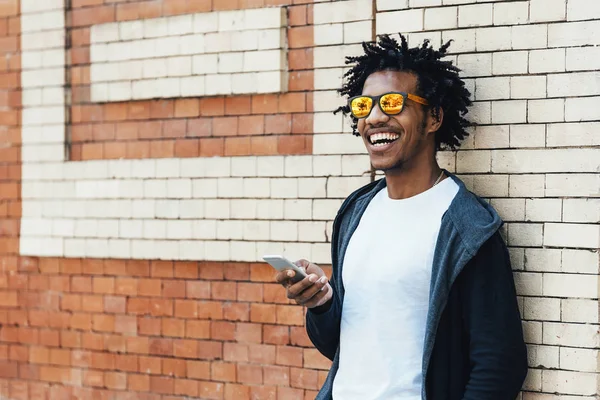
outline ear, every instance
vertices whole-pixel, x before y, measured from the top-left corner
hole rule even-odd
[[[443,122],[444,114],[442,107],[437,107],[437,117],[435,114],[433,108],[429,110],[427,118],[427,126],[426,130],[427,134],[433,133],[437,132],[440,128]]]

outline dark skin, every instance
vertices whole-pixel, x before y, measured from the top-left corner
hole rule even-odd
[[[443,111],[439,109],[439,118],[435,117],[430,109],[409,99],[407,99],[400,114],[390,116],[383,113],[378,105],[374,106],[369,116],[358,121],[358,130],[368,151],[372,166],[376,169],[384,171],[387,185],[388,194],[391,199],[403,199],[412,197],[431,188],[442,172],[435,157],[435,133],[441,126],[443,119]],[[290,270],[277,273],[275,280],[286,287],[287,297],[308,308],[313,308],[316,312],[327,310],[331,302],[333,291],[323,270],[315,264],[305,260],[300,260],[295,263],[306,270],[308,276],[296,284],[290,284],[295,273]],[[417,94],[418,78],[413,72],[385,70],[373,73],[366,79],[362,94],[374,96],[393,91]],[[374,133],[389,133],[398,134],[399,138],[390,145],[380,149],[372,145],[367,137]]]

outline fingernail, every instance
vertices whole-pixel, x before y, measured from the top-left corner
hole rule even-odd
[[[316,275],[310,275],[309,277],[309,281],[313,283],[316,282],[317,278]]]
[[[293,277],[294,276],[294,272],[290,270],[287,272],[287,276],[289,277]]]
[[[321,283],[325,284],[327,282],[327,278],[326,277],[322,277],[320,280]]]

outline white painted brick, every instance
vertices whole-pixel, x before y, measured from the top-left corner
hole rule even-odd
[[[479,53],[477,54],[466,54],[458,56],[457,66],[463,71],[464,78],[465,77],[488,76],[492,74],[492,53]]]
[[[119,236],[122,238],[132,238],[130,239],[139,238],[143,238],[143,222],[140,220],[119,220]]]
[[[568,97],[575,96],[596,95],[600,94],[600,72],[594,72],[573,73],[563,74],[554,74],[548,75],[548,97]]]
[[[578,299],[562,299],[562,310],[561,315],[563,323],[564,322],[597,323],[599,318],[598,311],[598,305],[596,300]]]
[[[144,20],[144,38],[155,38],[164,37],[168,36],[168,24],[169,18],[154,18],[152,19],[148,19]]]
[[[257,157],[257,176],[262,177],[278,177],[283,176],[284,172],[284,157],[280,156],[271,156],[267,157]]]
[[[458,23],[459,27],[466,27],[481,26],[492,25],[493,17],[493,9],[492,4],[480,4],[476,5],[472,5],[460,6],[458,12]]]
[[[494,27],[492,28],[480,28],[476,30],[476,47],[477,51],[488,51],[511,50],[511,27]]]
[[[326,223],[319,221],[299,221],[298,224],[298,240],[306,242],[323,242],[327,239],[325,234],[326,228]]]
[[[276,27],[286,26],[287,22],[286,15],[286,9],[282,7],[270,7],[272,8],[249,9],[244,10],[244,23],[243,30],[261,29],[278,28]]]
[[[324,46],[315,48],[313,52],[314,62],[314,68],[319,68],[342,67],[344,66],[345,57],[347,53],[345,46],[336,45],[334,46]],[[331,107],[331,104],[328,106]]]
[[[450,50],[454,53],[471,52],[475,51],[476,47],[476,29],[460,29],[462,30],[446,31],[442,32],[442,41],[445,43],[450,40],[454,40],[450,46]]]
[[[320,134],[314,136],[313,143],[313,153],[321,155],[326,154],[362,154],[367,153],[363,143],[360,139],[351,137],[347,134]]]
[[[167,179],[156,179],[154,180],[148,180],[144,181],[144,198],[165,198],[167,194]]]
[[[310,220],[312,215],[312,201],[307,199],[308,200],[298,199],[285,199],[284,202],[284,218],[287,219],[306,220]]]
[[[272,198],[298,198],[298,178],[284,178],[280,179],[270,179],[270,194]]]
[[[97,236],[103,238],[118,238],[119,234],[119,220],[97,220]]]
[[[341,161],[344,156],[336,155],[327,155],[323,156],[313,156],[313,172],[314,176],[338,176],[342,174],[342,161]]]
[[[494,151],[492,161],[492,170],[496,172],[509,172],[513,173],[526,172],[558,172],[567,170],[573,172],[593,172],[597,167],[597,162],[600,152],[595,149],[554,149],[552,150],[500,150]]]
[[[595,252],[586,250],[582,250],[562,249],[562,271],[564,272],[583,273],[596,274],[599,266],[599,260]]]
[[[481,126],[475,127],[475,132],[470,136],[472,139],[472,147],[480,149],[487,148],[499,148],[508,147],[509,141],[509,127],[505,125],[497,125],[493,126]],[[466,149],[465,143],[463,143],[460,148]]]
[[[313,220],[333,220],[339,209],[341,205],[342,201],[338,199],[315,199],[313,203]]]
[[[206,198],[216,198],[218,194],[218,179],[209,179],[203,178],[205,179],[195,179],[192,181],[193,191],[193,197],[195,198],[199,197]]]
[[[232,94],[253,93],[259,93],[259,83],[258,81],[259,77],[259,73],[236,73],[231,75],[232,80],[231,85]]]
[[[574,372],[555,370],[544,370],[542,377],[542,390],[554,393],[565,393],[577,395],[592,395],[596,394],[597,383],[597,375],[594,373]]]
[[[343,26],[344,34],[343,32],[344,37],[343,40],[345,44],[360,43],[371,40],[372,32],[372,21],[360,21],[358,22],[345,23]]]
[[[561,251],[557,249],[545,249],[527,248],[525,251],[525,267],[528,271],[547,272],[560,272],[561,268]]]
[[[187,76],[191,75],[192,71],[192,58],[189,56],[184,56],[182,57],[170,57],[167,61],[167,75],[172,77],[175,76]]]
[[[206,74],[212,74],[217,73],[218,69],[218,54],[203,54],[193,56],[192,61],[193,66],[192,68],[193,74],[203,75]]]
[[[255,31],[246,31],[232,32],[232,51],[258,50],[259,46],[258,45],[259,31],[253,30]],[[278,44],[274,47],[280,47]]]
[[[285,159],[284,176],[289,177],[312,176],[312,161],[310,156],[286,156]]]
[[[558,368],[559,364],[559,347],[552,346],[530,345],[529,344],[528,349],[529,366],[532,367],[557,368]]]
[[[600,19],[600,4],[597,2],[590,2],[586,0],[572,0],[567,3],[567,20],[571,21],[576,20]]]
[[[551,298],[527,297],[524,300],[524,313],[523,318],[529,320],[556,321],[560,321],[561,309],[560,305],[561,299]]]
[[[248,221],[243,221],[243,240],[269,240],[270,236],[270,221],[259,221],[252,220]]]
[[[523,223],[511,223],[508,227],[508,242],[510,246],[542,246],[542,238],[543,224]]]
[[[284,53],[280,50],[264,50],[260,51],[256,51],[244,52],[243,63],[243,72],[265,71],[282,70],[284,67],[285,61],[283,57]]]
[[[586,97],[582,98],[567,98],[565,101],[565,121],[587,121],[600,119],[600,108],[596,106],[600,101],[600,97]]]
[[[569,348],[564,347],[560,349],[560,368],[568,370],[587,372],[596,372],[598,355],[598,350],[585,349]]]
[[[120,30],[120,23],[107,23],[105,24],[99,24],[91,26],[90,35],[90,40],[92,44],[101,43],[117,42],[120,38],[119,36]]]
[[[318,69],[314,71],[314,82],[315,90],[330,89],[338,89],[343,82],[342,80],[342,76],[344,72],[342,68],[331,68],[327,69]]]
[[[562,223],[564,224],[550,223],[546,223],[544,230],[544,246],[565,247],[593,248],[598,248],[600,241],[600,225],[572,224]]]
[[[207,208],[203,211],[207,218],[229,218],[229,201],[224,199],[209,199],[204,201],[204,206]]]
[[[441,6],[442,4],[442,0],[411,0],[410,3],[410,7],[413,8],[422,7],[426,7]]]
[[[511,93],[510,97],[514,99],[542,98],[546,97],[546,76],[515,76],[510,78],[511,82],[510,83]]]
[[[529,12],[529,2],[525,1],[516,1],[512,2],[502,2],[494,4],[494,8],[493,21],[494,25],[509,25],[524,24],[528,22]]]
[[[512,27],[512,48],[516,50],[519,49],[527,49],[546,48],[548,43],[548,29],[547,25],[539,24],[533,25],[520,25]]]
[[[548,47],[564,47],[579,46],[596,45],[600,44],[600,21],[594,20],[595,21],[575,22],[559,24],[552,24],[548,26]]]
[[[565,71],[566,49],[562,48],[556,49],[531,50],[529,56],[529,72],[532,73],[557,72]]]
[[[368,178],[364,177],[329,177],[327,180],[327,197],[332,198],[345,198],[354,191],[368,183]]]
[[[287,242],[289,243],[284,243],[283,248],[283,254],[286,254],[288,259],[293,260],[304,259],[308,259],[308,260],[312,259],[311,251],[313,246],[309,243],[299,243]]]
[[[498,52],[493,54],[493,75],[518,74],[523,74],[527,73],[528,57],[528,51],[513,51],[511,52]]]
[[[407,35],[407,39],[409,47],[415,47],[422,46],[425,40],[429,40],[431,46],[437,49],[442,46],[441,37],[441,32],[433,32],[412,32]],[[449,55],[444,61],[452,61],[455,65],[455,56]]]
[[[523,100],[508,100],[504,101],[493,101],[491,105],[492,107],[492,124],[523,123],[527,121],[527,102]]]
[[[408,0],[376,0],[376,3],[377,11],[398,10],[405,9],[409,7]]]
[[[368,155],[343,155],[341,160],[342,166],[341,175],[346,176],[365,176],[370,174],[370,163]],[[442,153],[439,151],[438,155]]]
[[[446,29],[450,29],[457,28],[458,24],[458,7],[445,7],[443,8],[429,8],[425,10],[424,15],[424,28],[427,30]]]
[[[199,33],[216,32],[218,29],[218,17],[216,13],[197,13],[193,15],[193,29],[195,33]]]
[[[257,157],[253,156],[247,157],[233,157],[231,160],[231,173],[232,177],[252,177],[257,176]]]
[[[134,40],[139,39],[143,39],[144,35],[144,20],[138,20],[136,21],[130,21],[122,22],[118,23],[118,39],[122,41]],[[92,30],[96,27],[101,27],[101,26],[96,25],[92,26]],[[105,42],[111,42],[116,40],[113,39],[112,40],[108,40]]]
[[[218,198],[228,197],[237,198],[242,197],[243,189],[243,178],[220,178],[218,181]]]
[[[243,196],[250,198],[268,198],[270,195],[270,180],[266,178],[245,178],[243,182]]]
[[[95,258],[105,257],[108,253],[108,239],[86,239],[85,244],[85,253],[86,257]]]
[[[526,343],[533,344],[542,344],[542,323],[533,321],[523,321],[522,325],[523,325],[524,338]]]
[[[257,52],[244,53],[242,52],[233,52],[229,53],[223,53],[219,54],[219,68],[218,73],[232,73],[244,71],[245,60],[243,59],[245,58],[244,54],[259,53]],[[247,69],[248,71],[251,69]],[[250,67],[250,65],[247,66]]]
[[[565,196],[569,197],[576,196],[582,196],[586,197],[593,196],[597,196],[600,192],[597,187],[600,187],[600,176],[597,174],[554,174],[546,176],[546,185],[545,196]]]
[[[600,128],[600,123],[596,122],[584,122],[580,123],[549,124],[547,130],[547,145],[550,147],[573,146],[583,146],[600,145],[600,136],[595,134]]]
[[[523,271],[524,267],[525,259],[524,261],[525,253],[525,249],[521,248],[508,248],[511,267],[514,271]],[[518,302],[519,311],[522,316],[523,313],[523,303],[522,298],[517,298]],[[501,234],[504,238],[504,236],[501,230]]]
[[[258,83],[258,86],[255,93],[276,93],[283,92],[287,91],[287,74],[282,71],[267,71],[265,72],[260,72],[256,73],[256,79]]]
[[[462,151],[457,154],[456,167],[458,173],[485,172],[490,172],[491,162],[491,152],[482,150],[480,151]]]
[[[505,99],[510,97],[511,86],[510,77],[494,77],[492,78],[479,78],[475,80],[476,84],[475,97],[476,100],[486,100]]]
[[[593,70],[600,69],[600,47],[596,46],[594,47],[575,47],[566,49],[566,68],[568,71],[589,70]]]
[[[228,74],[219,74],[217,75],[207,75],[205,83],[205,91],[206,95],[215,95],[222,94],[226,95],[232,93],[232,75]]]
[[[171,16],[168,19],[168,36],[177,36],[189,34],[193,33],[193,17],[192,13],[187,15]]]
[[[530,0],[530,18],[531,22],[561,21],[565,19],[565,0]]]
[[[217,221],[213,220],[197,220],[192,222],[192,234],[194,239],[215,239],[217,230]]]
[[[313,117],[313,124],[315,133],[337,133],[343,131],[343,115],[339,114],[335,115],[330,112],[326,113],[315,113]]]
[[[52,231],[52,236],[67,237],[74,237],[75,221],[70,219],[53,219],[52,222],[51,233]],[[21,235],[24,236],[23,229],[23,222],[26,218],[23,218],[21,224]]]
[[[562,200],[558,199],[527,199],[526,204],[526,217],[527,221],[543,222],[552,221],[561,222],[562,204]]]
[[[257,203],[258,200],[254,199],[235,199],[230,201],[231,215],[231,219],[256,219]]]
[[[473,191],[480,196],[489,197],[508,197],[509,178],[508,175],[486,174],[488,175],[475,175],[473,181]]]
[[[217,239],[221,239],[225,240],[236,239],[241,240],[243,237],[244,221],[232,220],[221,220],[217,222]]]
[[[229,242],[225,241],[206,241],[205,244],[205,254],[207,260],[222,261],[230,260],[231,255]]]
[[[394,11],[395,12],[378,13],[376,21],[376,34],[382,34],[386,33],[391,34],[395,33],[398,29],[398,27],[402,27],[403,33],[416,32],[424,30],[424,9],[410,9],[412,10]]]
[[[298,222],[294,221],[271,221],[270,230],[270,240],[279,241],[298,241]]]
[[[563,222],[589,222],[596,223],[600,222],[600,199],[565,199],[563,202]]]
[[[314,5],[313,12],[314,24],[316,25],[332,23],[358,21],[365,20],[369,20],[373,18],[373,8],[371,0],[348,0],[341,2],[320,3]]]
[[[131,244],[129,240],[115,239],[108,239],[108,257],[112,258],[123,259],[127,259],[131,258]]]
[[[313,92],[313,108],[315,112],[333,112],[335,109],[334,104],[338,104],[341,105],[345,103],[344,99],[341,98],[338,93],[334,90],[323,91]]]
[[[340,44],[344,42],[344,28],[343,24],[339,23],[337,24],[332,24],[316,25],[314,28],[314,44],[317,46],[327,45]]]
[[[298,198],[322,198],[326,197],[326,186],[327,178],[298,178]]]
[[[183,240],[177,242],[178,246],[179,260],[203,260],[205,257],[205,250],[204,243],[199,241],[191,241]]]
[[[521,222],[525,220],[525,199],[493,199],[489,202],[496,210],[504,221],[517,221]]]
[[[145,239],[165,239],[167,236],[167,220],[153,219],[155,220],[143,220],[143,232],[142,237]]]
[[[256,219],[283,219],[283,207],[284,201],[279,199],[273,200],[259,200],[257,204]]]
[[[523,296],[542,296],[542,274],[537,273],[521,272],[514,272],[515,285],[517,294]]]
[[[72,239],[68,238],[64,238],[64,248],[63,253],[65,257],[85,257],[85,239],[81,239],[75,238]],[[40,246],[37,238],[30,238],[24,240],[22,237],[21,242],[21,254],[24,255],[28,254],[28,249],[29,251],[32,244],[36,250],[34,254],[38,253]]]
[[[258,50],[277,49],[284,48],[286,41],[286,29],[259,29],[258,32]],[[232,42],[235,37],[236,36],[232,36]],[[232,44],[233,47],[236,44]]]
[[[491,124],[492,119],[491,118],[491,102],[485,101],[487,102],[474,102],[469,110],[470,116],[471,121],[477,124]]]
[[[174,200],[156,200],[155,207],[156,205],[155,216],[158,218],[165,218],[174,219],[179,217],[178,201]]]
[[[179,211],[180,218],[204,218],[204,204],[202,200],[180,200],[179,205],[180,213]]]

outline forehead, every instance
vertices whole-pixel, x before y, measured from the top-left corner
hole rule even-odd
[[[362,94],[375,96],[386,92],[395,91],[415,93],[417,85],[417,76],[411,72],[401,71],[386,70],[375,72],[369,75],[364,83]]]

